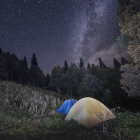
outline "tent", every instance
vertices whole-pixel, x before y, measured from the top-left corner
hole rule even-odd
[[[67,114],[71,108],[77,101],[78,100],[73,99],[70,99],[66,100],[63,104],[56,112],[61,113]]]
[[[93,98],[87,97],[81,99],[77,102],[76,102],[68,113],[66,117],[65,116],[65,120],[69,120],[73,119],[78,121],[78,123],[83,125],[89,128],[93,126],[103,122],[104,121],[111,119],[116,118],[114,114],[103,104],[97,100]]]

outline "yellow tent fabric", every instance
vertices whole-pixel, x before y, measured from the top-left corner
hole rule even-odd
[[[103,104],[97,100],[93,98],[87,97],[81,99],[77,102],[76,102],[70,110],[66,117],[65,116],[65,120],[69,120],[73,119],[78,121],[78,123],[83,125],[89,128],[93,126],[103,122],[104,121],[111,119],[116,118],[114,114]]]

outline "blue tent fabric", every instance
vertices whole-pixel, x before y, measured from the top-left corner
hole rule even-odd
[[[71,108],[77,101],[78,100],[73,99],[70,99],[66,100],[63,104],[56,112],[61,113],[67,114]]]

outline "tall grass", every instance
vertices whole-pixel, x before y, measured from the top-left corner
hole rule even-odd
[[[8,138],[10,140],[9,135],[15,136],[17,140],[21,139],[25,139],[25,137],[31,137],[35,140],[38,139],[42,140],[49,139],[68,139],[83,140],[88,139],[95,140],[93,139],[102,140],[140,140],[140,113],[137,114],[129,112],[118,112],[118,108],[114,108],[110,110],[114,113],[117,119],[113,119],[108,121],[103,122],[102,125],[88,129],[78,124],[78,122],[73,120],[68,121],[64,121],[65,114],[49,115],[49,111],[58,109],[66,99],[71,98],[70,96],[62,96],[53,92],[33,87],[23,86],[12,82],[0,81],[0,139],[2,135],[6,135],[6,138],[2,138],[4,139]],[[27,116],[26,114],[27,111]]]
[[[35,116],[39,115],[44,116],[46,112],[47,113],[48,109],[52,109],[54,110],[59,107],[61,106],[65,99],[60,98],[62,97],[56,96],[56,93],[50,91],[44,90],[39,90],[36,88],[25,86],[20,85],[12,82],[0,81],[0,107],[4,107],[9,108],[13,107],[17,110],[22,111],[27,111],[33,115],[34,116]]]

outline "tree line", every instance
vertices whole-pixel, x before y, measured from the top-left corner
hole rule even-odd
[[[10,54],[9,52],[5,53],[0,48],[0,79],[2,80],[6,80],[18,83],[25,85],[34,86],[48,89],[59,93],[63,95],[68,95],[72,96],[83,97],[88,96],[93,97],[103,102],[108,102],[114,104],[120,102],[126,98],[126,93],[120,88],[121,72],[119,70],[121,66],[127,64],[131,64],[123,57],[121,57],[121,63],[120,63],[114,58],[113,57],[114,68],[107,67],[104,63],[102,59],[99,57],[99,65],[97,66],[88,63],[86,67],[81,57],[80,59],[78,67],[76,64],[72,63],[71,62],[70,67],[65,59],[64,63],[64,67],[57,66],[52,69],[51,74],[47,73],[46,77],[41,70],[38,65],[37,60],[35,53],[32,55],[31,62],[31,66],[29,69],[27,64],[26,55],[23,59],[19,60],[16,56],[15,54]]]
[[[15,54],[11,54],[8,52],[6,53],[1,51],[3,50],[0,47],[0,79],[3,80],[7,80],[11,82],[14,82],[25,85],[36,86],[41,87],[45,86],[46,82],[46,77],[43,73],[43,72],[38,66],[36,55],[34,53],[31,59],[31,66],[32,67],[28,68],[28,63],[27,65],[26,55],[23,59],[19,60]]]
[[[42,87],[47,87],[47,89],[52,90],[58,92],[63,95],[77,96],[82,97],[88,96],[93,97],[103,102],[114,104],[124,103],[123,102],[130,97],[133,98],[139,99],[140,95],[140,84],[139,86],[140,80],[140,27],[140,1],[132,0],[118,0],[119,7],[118,5],[117,15],[119,19],[119,24],[121,33],[117,40],[121,47],[125,47],[133,59],[133,62],[128,62],[125,58],[121,57],[121,64],[113,57],[114,68],[110,68],[106,66],[101,58],[99,56],[99,66],[95,66],[94,64],[90,64],[88,63],[85,67],[82,58],[80,58],[79,67],[72,62],[69,66],[65,59],[63,67],[57,66],[53,68],[50,76],[49,73],[45,76],[42,71],[38,66],[37,59],[34,53],[31,60],[31,66],[32,67],[28,68],[26,58],[25,56],[22,61],[18,59],[15,54],[10,54],[9,52],[5,53],[0,48],[0,79],[4,80],[13,81],[24,85],[28,85]]]

